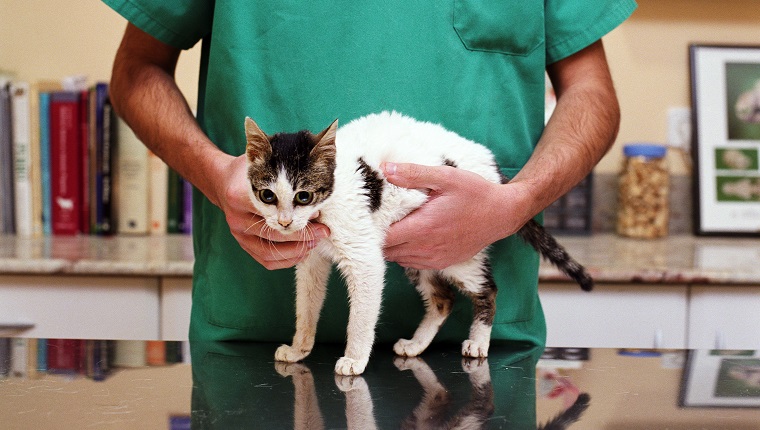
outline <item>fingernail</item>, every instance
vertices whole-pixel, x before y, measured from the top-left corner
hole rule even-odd
[[[384,165],[384,170],[387,176],[388,175],[395,175],[397,170],[397,165],[394,163],[390,162],[386,162]]]

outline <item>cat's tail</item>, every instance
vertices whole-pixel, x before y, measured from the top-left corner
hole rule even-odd
[[[572,424],[579,420],[584,411],[588,408],[590,400],[589,394],[585,393],[581,393],[575,402],[572,406],[550,421],[543,425],[538,427],[537,430],[565,430]]]
[[[533,247],[546,259],[553,264],[561,271],[577,282],[584,291],[591,291],[593,287],[593,280],[584,267],[573,259],[562,246],[558,244],[554,238],[547,232],[541,224],[531,219],[517,233],[522,239]]]

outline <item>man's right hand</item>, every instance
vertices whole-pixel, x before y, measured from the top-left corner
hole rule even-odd
[[[250,199],[250,183],[247,178],[247,162],[245,155],[232,158],[229,164],[229,168],[225,170],[228,174],[219,184],[218,205],[224,212],[231,232],[243,249],[268,270],[282,269],[292,267],[307,257],[309,253],[317,244],[320,240],[329,236],[330,232],[327,226],[315,222],[309,223],[305,229],[290,235],[284,235],[268,227],[263,217],[258,214]]]

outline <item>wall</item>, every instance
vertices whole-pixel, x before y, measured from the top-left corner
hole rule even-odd
[[[639,8],[629,20],[604,39],[610,65],[618,92],[623,118],[617,144],[597,168],[597,172],[616,172],[619,168],[622,143],[644,140],[648,141],[665,142],[667,134],[666,115],[669,107],[690,106],[690,92],[688,46],[693,43],[726,44],[749,44],[760,45],[760,2],[753,0],[638,0]],[[684,165],[678,157],[671,157],[671,164],[676,172],[685,170]]]
[[[40,0],[0,0],[0,70],[15,72],[16,78],[32,81],[40,79],[57,79],[67,75],[82,74],[88,76],[90,84],[100,80],[110,80],[112,62],[127,22],[99,0],[62,0],[58,1]],[[200,55],[200,44],[180,57],[176,75],[181,88],[194,108],[197,98],[197,80]]]
[[[619,169],[621,143],[641,140],[664,142],[666,137],[666,114],[669,107],[690,106],[688,47],[690,43],[760,44],[760,3],[756,0],[639,0],[639,8],[629,20],[605,38],[609,61],[619,94],[623,116],[619,138],[615,147],[600,164],[597,171],[603,173],[615,172]],[[112,60],[125,25],[124,20],[99,1],[65,0],[56,1],[36,0],[0,0],[0,69],[13,69],[21,79],[32,80],[81,73],[87,74],[91,81],[108,79]],[[200,52],[197,46],[181,57],[177,73],[178,80],[192,107],[197,99],[196,81]],[[676,172],[686,170],[679,158],[674,157],[672,164]]]

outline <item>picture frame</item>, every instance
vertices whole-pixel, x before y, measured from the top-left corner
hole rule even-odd
[[[760,356],[756,350],[690,350],[684,368],[678,406],[685,407],[696,407],[755,408],[760,407]]]
[[[693,177],[694,191],[694,231],[695,235],[744,236],[760,236],[760,46],[694,45],[690,45],[690,73],[692,92],[692,117],[693,127],[692,150],[694,161]]]

